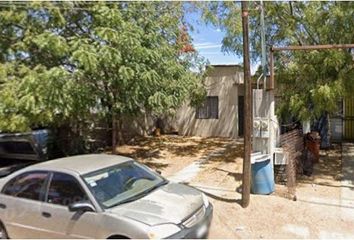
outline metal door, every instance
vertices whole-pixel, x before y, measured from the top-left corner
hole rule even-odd
[[[239,96],[238,99],[238,134],[239,136],[243,136],[244,134],[244,96]]]
[[[349,97],[344,99],[344,139],[353,141],[354,139],[354,97]]]

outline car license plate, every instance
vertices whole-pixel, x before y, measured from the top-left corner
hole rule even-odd
[[[205,237],[205,233],[206,234],[208,229],[206,224],[201,225],[197,230],[196,233],[196,237],[198,238]]]

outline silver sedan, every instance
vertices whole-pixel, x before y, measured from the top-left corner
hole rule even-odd
[[[83,155],[44,162],[26,167],[0,179],[0,238],[146,238],[203,238],[207,237],[212,215],[212,206],[204,194],[194,188],[181,184],[171,183],[147,167],[136,162],[129,158],[119,156],[99,154],[100,155]]]

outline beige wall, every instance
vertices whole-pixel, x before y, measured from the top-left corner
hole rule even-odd
[[[238,136],[238,95],[243,96],[243,74],[242,69],[238,66],[215,66],[206,79],[207,96],[218,96],[219,102],[219,119],[196,119],[196,109],[189,106],[189,103],[184,104],[178,111],[176,117],[178,128],[179,135],[191,135],[207,137],[212,136],[228,137],[237,138]]]
[[[152,118],[150,114],[142,113],[141,115],[132,117],[124,117],[123,121],[122,132],[125,141],[128,141],[136,136],[146,136],[149,134],[151,134],[155,127],[155,122],[153,118]]]

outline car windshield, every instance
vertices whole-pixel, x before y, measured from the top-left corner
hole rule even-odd
[[[133,201],[144,196],[162,185],[168,182],[157,174],[156,174],[148,168],[135,162],[131,161],[100,170],[84,175],[83,178],[99,203],[105,208],[109,208],[128,202]]]

